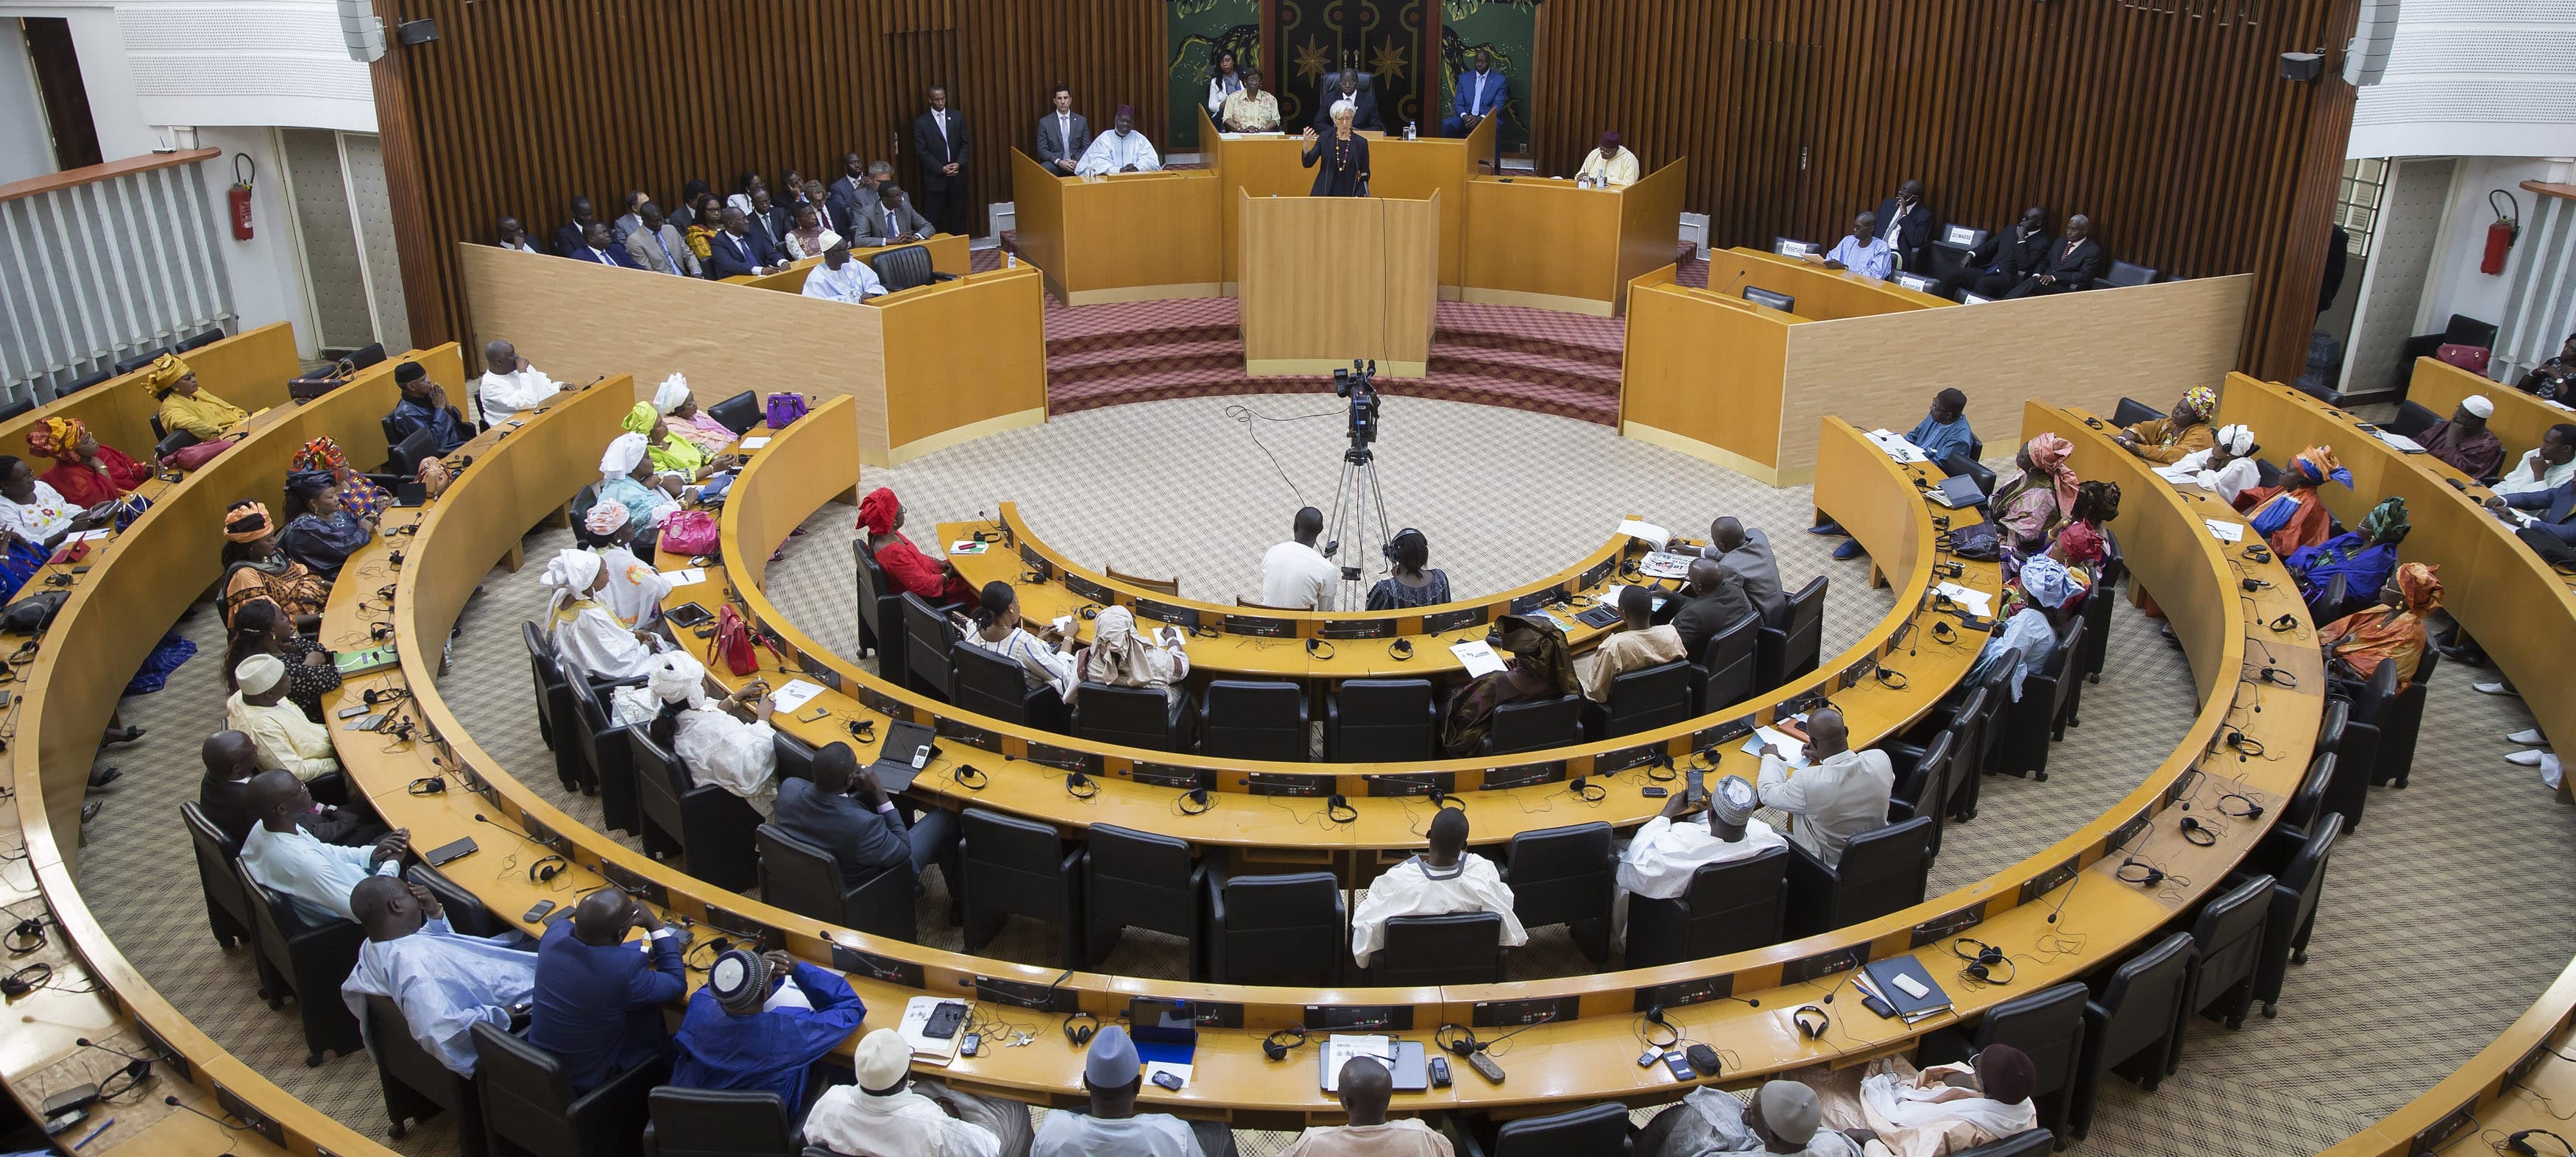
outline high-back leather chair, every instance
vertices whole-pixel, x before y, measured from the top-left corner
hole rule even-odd
[[[2124,428],[2147,420],[2166,417],[2170,409],[2152,406],[2124,395],[2119,400],[2111,419],[2112,425]]]
[[[1587,738],[1599,739],[1632,734],[1680,722],[1696,715],[1691,687],[1695,668],[1685,658],[1622,673],[1613,678],[1606,702],[1598,704],[1586,702],[1582,711]]]
[[[2328,695],[2312,750],[2317,753],[2339,752],[2350,717],[2352,704],[2349,700]]]
[[[2084,616],[2077,614],[2058,648],[2062,653],[2054,657],[2050,678],[2055,701],[2051,719],[2051,741],[2063,740],[2065,730],[2079,726],[2080,699],[2083,683],[2081,657],[2090,643],[2090,624]]]
[[[2084,626],[2080,616],[2058,641],[2048,662],[2024,678],[2020,700],[2010,700],[2007,682],[2007,703],[1998,722],[2004,731],[1997,739],[1993,765],[2001,772],[2045,781],[2050,744],[2061,731],[2058,724],[2059,712],[2077,679],[2073,673],[2072,658],[2080,645]]]
[[[1982,1145],[1954,1152],[1953,1157],[2035,1157],[2052,1151],[2056,1140],[2048,1129],[2036,1128]]]
[[[1919,1062],[1925,1065],[1960,1062],[1988,1047],[2002,1043],[2020,1049],[2032,1060],[2036,1076],[2032,1098],[2040,1126],[2063,1141],[2082,1059],[2086,1033],[2084,1011],[2091,994],[2082,980],[2070,980],[2046,989],[2010,998],[1991,1007],[1970,1031],[1957,1029],[1939,1030],[1924,1039]]]
[[[1344,681],[1327,700],[1324,733],[1326,760],[1336,762],[1393,762],[1435,759],[1439,717],[1431,683],[1426,679],[1368,679]]]
[[[1479,751],[1486,755],[1502,755],[1572,745],[1581,742],[1581,706],[1584,701],[1578,694],[1553,698],[1528,700],[1505,704],[1494,711]]]
[[[2304,964],[2332,851],[2341,834],[2341,816],[2330,812],[2317,821],[2305,846],[2276,877],[2267,908],[2263,950],[2255,973],[2253,998],[2261,1004],[2263,1017],[2274,1018],[2289,964]]]
[[[2239,866],[2239,874],[2257,872],[2278,873],[2304,848],[2321,815],[2336,814],[2329,802],[2352,777],[2342,774],[2337,754],[2317,753],[2290,797],[2279,805],[2278,819]],[[2248,804],[2229,799],[2225,805],[2229,811],[2242,812]]]
[[[183,821],[189,830],[211,931],[220,948],[228,950],[251,936],[251,903],[237,870],[238,849],[193,800],[180,803]]]
[[[2265,920],[2274,879],[2265,874],[2246,877],[2203,906],[2190,929],[2194,943],[2190,997],[2186,1012],[2207,1013],[2223,1021],[2229,1029],[2240,1029],[2251,1004],[2253,978],[2261,953]],[[2170,1076],[2178,1066],[2178,1057],[2166,1070]]]
[[[573,707],[568,744],[585,765],[587,776],[597,787],[604,825],[612,829],[640,835],[642,830],[632,749],[625,726],[613,726],[601,692],[576,681],[568,684]]]
[[[707,407],[708,416],[731,431],[738,437],[758,426],[766,419],[759,397],[755,391],[746,390]]]
[[[915,874],[908,859],[871,873],[854,886],[848,885],[833,855],[827,850],[790,835],[768,822],[755,828],[759,885],[764,902],[809,918],[846,926],[872,935],[909,942],[918,940],[913,911]]]
[[[900,600],[874,556],[863,533],[852,541],[861,658],[873,651],[877,656],[879,676],[901,683],[906,669],[902,652],[905,640]]]
[[[644,1128],[642,1152],[648,1157],[800,1157],[795,1124],[789,1120],[781,1098],[775,1092],[702,1089],[665,1085],[652,1089],[649,1096],[650,1121]]]
[[[1815,670],[1821,659],[1821,618],[1830,577],[1819,575],[1790,595],[1785,620],[1780,626],[1763,626],[1760,634],[1757,682],[1759,691],[1769,690]]]
[[[1611,906],[1615,892],[1613,830],[1606,822],[1593,822],[1517,833],[1509,842],[1500,878],[1512,890],[1514,913],[1526,928],[1567,924],[1576,945],[1599,968],[1608,960]]]
[[[1199,896],[1205,885],[1206,867],[1194,861],[1189,843],[1176,837],[1096,823],[1089,827],[1086,841],[1079,853],[1086,967],[1095,966],[1113,952],[1125,928],[1135,927],[1183,938],[1192,961],[1200,956]]]
[[[1610,1102],[1561,1113],[1506,1122],[1498,1131],[1492,1157],[1621,1157],[1629,1152],[1628,1109],[1624,1103]]]
[[[1383,945],[1373,956],[1368,970],[1371,984],[1392,987],[1498,983],[1504,980],[1505,948],[1501,945],[1502,917],[1492,911],[1392,918],[1385,923]]]
[[[1957,731],[1945,731],[1935,734],[1929,744],[1921,747],[1891,742],[1880,745],[1879,750],[1888,755],[1896,778],[1888,809],[1888,822],[1894,823],[1918,817],[1932,820],[1928,851],[1936,859],[1941,846],[1946,815],[1941,794],[1949,780],[1951,766],[1955,761]]]
[[[898,292],[943,280],[955,280],[954,275],[938,273],[933,269],[931,257],[926,247],[917,243],[883,250],[875,256],[871,263],[879,278],[889,292]]]
[[[677,855],[685,872],[730,891],[751,887],[758,877],[754,833],[764,819],[749,803],[718,784],[698,785],[679,759],[656,743],[642,726],[626,729],[633,763],[645,850],[659,859]]]
[[[2086,1003],[2084,1048],[2069,1125],[2074,1139],[2085,1139],[2098,1100],[2099,1086],[2107,1070],[2137,1079],[2151,1093],[2178,1057],[2183,1042],[2182,1021],[2194,940],[2188,932],[2178,931],[2118,966],[2099,998]]]
[[[1128,687],[1082,682],[1077,689],[1072,712],[1073,733],[1080,738],[1152,750],[1177,751],[1186,749],[1188,696],[1184,695],[1175,700],[1158,687]]]
[[[950,658],[951,648],[963,635],[948,615],[917,594],[906,592],[899,599],[905,642],[906,667],[903,680],[907,686],[946,701],[953,700],[953,669]]]
[[[173,352],[183,354],[213,343],[227,336],[223,327],[217,326],[200,332],[182,340],[173,347]],[[377,352],[377,360],[382,360],[383,353],[381,343],[370,343]]]
[[[521,1152],[558,1157],[627,1157],[637,1151],[647,1110],[649,1092],[668,1075],[668,1060],[656,1057],[612,1077],[586,1093],[575,1095],[560,1058],[486,1022],[471,1027],[477,1059],[475,1082],[489,1148],[499,1152]]]
[[[1212,757],[1301,763],[1308,759],[1308,709],[1305,693],[1295,682],[1279,681],[1216,679],[1206,685],[1199,708],[1199,733],[1202,753]]]
[[[1051,685],[1031,686],[1019,663],[962,640],[952,645],[950,657],[955,702],[960,709],[1015,723],[1062,731],[1067,720],[1067,707]]]
[[[1882,916],[1922,901],[1930,858],[1929,843],[1933,820],[1920,816],[1855,837],[1845,848],[1838,865],[1829,867],[1802,846],[1792,842],[1789,876],[1790,936],[1802,937]]]
[[[1060,930],[1064,966],[1082,967],[1083,928],[1081,849],[1068,847],[1051,825],[970,806],[962,814],[964,946],[969,954],[980,952],[1012,914],[1052,923]]]
[[[2107,271],[2084,288],[2103,289],[2146,285],[2154,283],[2160,276],[2158,270],[2115,259],[2109,263]]]
[[[2085,630],[2082,648],[2075,655],[2076,672],[2085,682],[2098,683],[2100,672],[2106,661],[2112,614],[2117,600],[2109,582],[2105,579],[2087,593],[2078,613]]]
[[[568,793],[596,794],[597,786],[587,762],[569,740],[573,730],[570,719],[574,710],[571,685],[557,661],[550,644],[534,622],[523,622],[523,641],[528,652],[541,737],[553,753],[558,777]]]
[[[1350,937],[1346,902],[1337,877],[1327,871],[1274,875],[1224,876],[1211,874],[1205,891],[1207,952],[1201,979],[1224,984],[1326,987],[1341,985]]]
[[[402,872],[404,879],[431,892],[441,905],[452,930],[463,935],[486,937],[501,935],[511,930],[510,926],[496,916],[471,892],[426,863],[413,865]]]
[[[2410,684],[2390,698],[2377,719],[2378,734],[2368,780],[2372,786],[2389,785],[2402,790],[2407,786],[2429,685],[2441,661],[2439,648],[2427,647],[2422,653]]]
[[[1711,637],[1701,654],[1698,705],[1700,713],[1713,713],[1755,696],[1757,688],[1762,620],[1759,610],[1749,613]]]
[[[467,1157],[481,1157],[488,1150],[479,1097],[473,1080],[455,1073],[414,1039],[403,1013],[389,997],[371,993],[364,998],[366,1044],[374,1057],[389,1123],[388,1136],[397,1141],[405,1137],[410,1123],[424,1121],[442,1111],[453,1112],[458,1150]]]
[[[257,883],[244,863],[234,864],[252,913],[251,929],[261,996],[274,1011],[290,996],[297,1000],[307,1052],[306,1067],[319,1067],[326,1052],[347,1057],[363,1044],[360,1026],[341,998],[340,987],[354,968],[365,935],[355,922],[335,919],[317,927],[306,924],[285,900]]]
[[[1761,948],[1779,942],[1784,934],[1791,851],[1777,845],[1757,855],[1736,862],[1704,864],[1694,871],[1688,890],[1679,898],[1664,900],[1630,896],[1625,964],[1628,968],[1639,968]]]

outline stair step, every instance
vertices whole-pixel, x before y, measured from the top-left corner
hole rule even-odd
[[[1624,321],[1534,308],[1444,301],[1437,306],[1435,329],[1443,340],[1493,345],[1497,338],[1532,344],[1537,348],[1559,346],[1602,353],[1616,360],[1624,350]]]
[[[1544,384],[1615,395],[1622,379],[1619,366],[1567,358],[1551,353],[1443,343],[1434,345],[1430,359],[1432,372],[1462,373]]]
[[[1179,398],[1289,392],[1323,392],[1331,389],[1330,378],[1252,378],[1237,369],[1181,369],[1106,379],[1050,384],[1048,405],[1053,413],[1067,413],[1110,405]],[[1616,424],[1617,396],[1477,374],[1436,372],[1427,379],[1381,380],[1381,388],[1389,395],[1470,402],[1551,414],[1603,424]]]
[[[1109,379],[1145,373],[1214,368],[1230,366],[1239,371],[1243,362],[1243,345],[1235,340],[1135,344],[1051,354],[1047,361],[1050,382],[1066,383]]]

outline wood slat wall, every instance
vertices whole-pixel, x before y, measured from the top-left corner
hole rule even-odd
[[[2000,229],[2030,203],[2091,216],[2110,256],[2183,276],[2256,274],[2240,363],[2262,376],[2286,379],[2299,372],[2311,327],[2354,91],[2332,77],[2302,85],[2277,78],[2277,54],[2343,44],[2354,22],[2355,0],[1548,0],[1540,6],[1533,149],[1541,172],[1571,174],[1601,129],[1617,127],[1650,166],[1684,155],[1693,163],[1684,206],[1712,213],[1715,245],[1766,244],[1774,234],[1829,241],[1909,176],[1927,181],[1927,202],[1944,218]]]

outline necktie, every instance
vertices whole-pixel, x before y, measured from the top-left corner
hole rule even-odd
[[[678,275],[681,271],[660,236],[657,232],[653,237],[656,248],[663,254],[668,271]]]

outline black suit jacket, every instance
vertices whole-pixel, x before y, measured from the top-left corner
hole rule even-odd
[[[1898,234],[1892,245],[1901,254],[1905,269],[1919,272],[1922,268],[1923,249],[1930,239],[1935,224],[1933,212],[1919,200],[1898,224]],[[1880,237],[1886,237],[1890,219],[1896,215],[1895,198],[1885,198],[1879,203],[1875,216]]]
[[[585,236],[586,224],[579,221],[568,221],[555,232],[552,245],[557,256],[572,257],[576,251],[586,248]]]
[[[1363,88],[1355,92],[1354,130],[1384,130],[1377,103],[1371,90]],[[1333,124],[1330,110],[1339,98],[1338,90],[1329,90],[1318,93],[1316,113],[1313,123],[1319,134],[1332,132]]]
[[[1686,657],[1696,662],[1713,636],[1756,611],[1739,575],[1729,570],[1718,586],[1703,595],[1669,600],[1666,606],[1675,608],[1669,622],[1681,637]]]
[[[737,239],[721,230],[710,241],[710,254],[701,264],[710,280],[750,274],[754,265],[765,266],[777,264],[782,260],[780,253],[756,228]]]
[[[945,176],[941,170],[948,163],[964,165],[971,151],[966,125],[961,116],[952,108],[938,114],[926,112],[917,117],[913,129],[913,144],[918,158],[923,167],[923,186],[926,191],[941,192],[947,189],[951,181],[964,181],[963,170],[955,177]],[[945,117],[946,136],[944,140],[939,125],[933,121],[934,115]]]
[[[783,252],[785,236],[794,228],[790,209],[774,203],[767,213],[747,213],[747,231],[751,234],[760,236],[774,248]]]
[[[2042,231],[2034,231],[2026,235],[2016,235],[2009,225],[2003,232],[1993,235],[1989,241],[1991,255],[1987,268],[1992,272],[2017,277],[2039,272],[2055,241]]]
[[[2102,272],[2105,261],[2102,248],[2099,243],[2088,237],[2075,244],[2071,254],[2063,240],[2052,241],[2034,272],[2053,276],[2057,285],[2080,289],[2085,287]]]
[[[633,269],[642,269],[621,244],[612,243],[605,251],[593,251],[585,243],[566,255],[576,260]],[[600,256],[605,253],[605,260]]]

